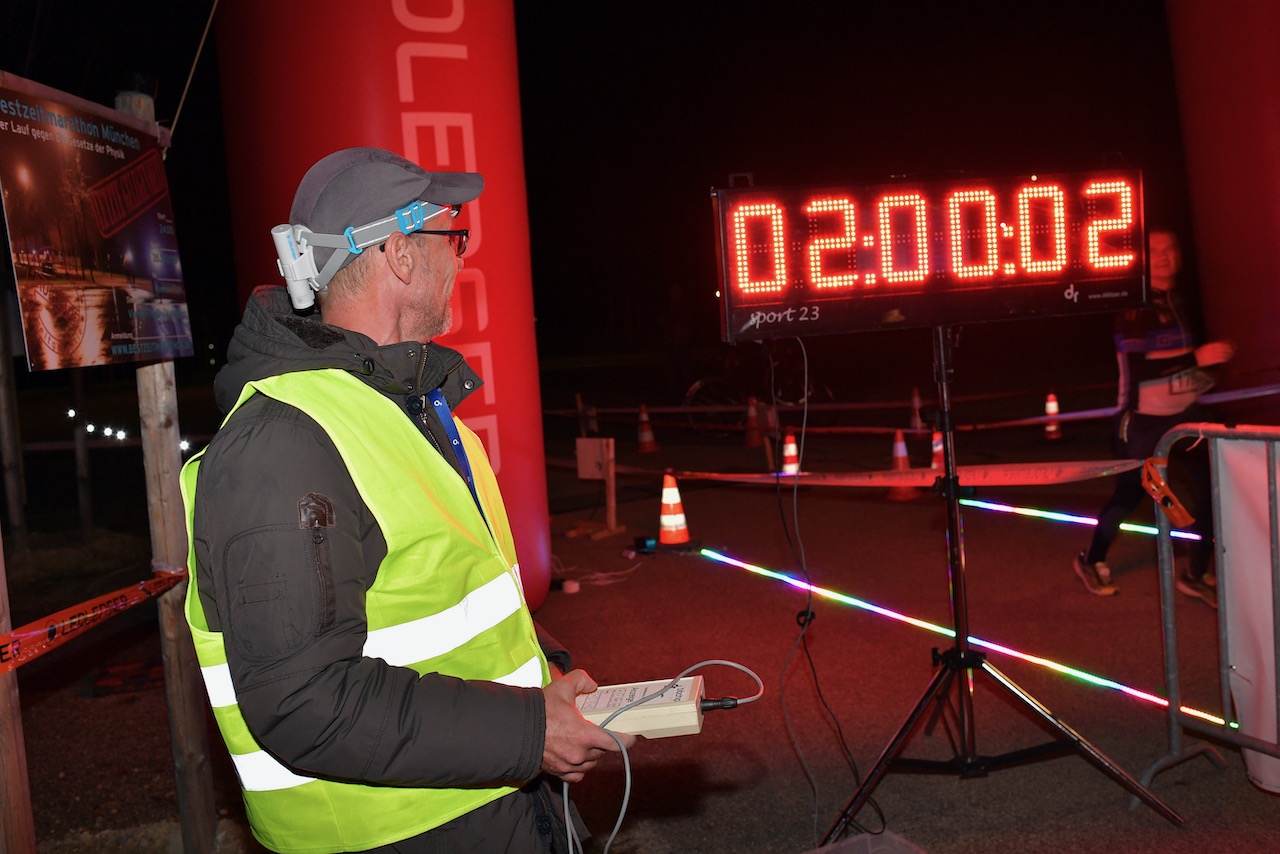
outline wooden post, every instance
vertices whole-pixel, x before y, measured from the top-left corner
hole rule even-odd
[[[0,854],[33,854],[36,850],[35,836],[21,718],[16,670],[0,674]],[[12,628],[2,544],[0,542],[0,635],[8,634]]]
[[[12,352],[12,343],[9,333],[9,308],[7,299],[0,299],[0,353],[6,354],[5,358],[0,358],[0,466],[3,470],[4,485],[8,516],[14,547],[18,552],[24,552],[30,547],[25,510],[26,494],[21,451],[21,444],[12,361],[7,355]]]
[[[194,648],[185,619],[183,605],[187,584],[185,580],[158,598],[160,633],[180,821],[184,854],[212,854],[216,849],[216,813],[207,733],[206,704]],[[187,560],[186,526],[179,477],[182,464],[174,366],[171,360],[138,368],[137,384],[153,561],[167,567],[183,567]],[[154,122],[154,104],[151,97],[131,92],[115,100],[118,110]]]
[[[616,464],[615,443],[613,438],[581,438],[576,439],[576,456],[579,478],[586,480],[605,480],[606,520],[604,525],[586,519],[565,533],[567,537],[574,537],[588,534],[596,540],[622,532],[625,528],[617,524],[616,476]]]
[[[592,534],[592,539],[599,539],[623,531],[617,522],[616,475],[616,464],[615,443],[613,438],[605,438],[602,447],[606,496],[606,523],[605,528]]]
[[[92,499],[92,487],[84,412],[85,406],[83,376],[83,368],[71,368],[73,406],[75,414],[72,420],[74,457],[75,455],[77,491],[82,533],[87,541],[92,535],[94,527]]]
[[[581,393],[575,392],[574,396],[575,400],[575,404],[578,415],[579,433],[579,437],[587,437],[587,420],[582,398]]]
[[[215,851],[216,816],[207,733],[206,706],[193,645],[182,608],[187,585],[185,581],[162,595],[158,600],[162,651],[183,846],[185,854]],[[137,379],[152,551],[155,561],[170,568],[186,565],[187,545],[185,518],[179,483],[181,459],[174,366],[171,361],[138,368]]]

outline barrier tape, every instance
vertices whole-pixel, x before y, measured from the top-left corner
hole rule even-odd
[[[1115,406],[992,422],[954,425],[954,431],[975,431],[1041,425],[1047,422],[1069,422],[1108,418],[1118,412]],[[806,432],[816,434],[843,435],[891,435],[897,431],[920,434],[930,432],[916,428],[884,426],[838,426],[830,427],[807,425]],[[1280,383],[1206,394],[1200,399],[1206,404],[1229,402],[1280,394]],[[910,409],[910,403],[888,402],[810,404],[809,412],[893,409]],[[744,406],[709,405],[705,406],[647,406],[649,414],[736,412],[744,411]],[[651,426],[728,432],[748,429],[745,424],[738,422],[706,422],[695,425],[677,421],[653,421]],[[636,416],[639,407],[591,407],[592,414],[601,420],[621,421],[623,416]],[[550,409],[543,412],[549,416],[584,417],[584,410]],[[802,411],[806,408],[800,404],[779,404],[774,407],[779,411]],[[963,399],[968,401],[1001,398],[1009,395],[986,395]]]
[[[958,483],[963,486],[1016,486],[1066,483],[1109,476],[1140,467],[1143,461],[1131,460],[1022,463],[958,466],[956,472]],[[775,473],[745,474],[697,472],[675,472],[682,479],[698,479],[744,483],[765,484],[798,481],[800,485],[846,487],[882,487],[905,486],[930,487],[944,473],[940,470],[928,468],[866,472],[801,472],[797,474]]]
[[[620,475],[658,476],[669,472],[680,479],[768,485],[798,481],[801,485],[850,487],[931,486],[942,473],[940,469],[924,468],[863,472],[725,473],[660,469],[618,465],[614,470]],[[958,483],[964,486],[1012,486],[1041,485],[1073,482],[1110,476],[1140,467],[1144,462],[1139,460],[1117,459],[1118,460],[1041,462],[958,466],[956,470]],[[577,470],[576,461],[549,458],[545,461],[550,466]]]
[[[159,596],[186,578],[186,568],[177,568],[173,571],[158,571],[152,578],[64,609],[42,619],[27,624],[0,637],[0,673],[7,673],[55,648],[115,615],[139,603]]]

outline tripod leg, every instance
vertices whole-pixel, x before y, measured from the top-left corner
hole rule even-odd
[[[948,658],[938,669],[922,696],[892,739],[883,750],[875,764],[821,841],[821,845],[826,845],[840,835],[857,814],[889,767],[924,714],[935,700],[943,696],[955,675],[955,663]]]
[[[950,701],[951,682],[956,678],[953,670],[949,681],[938,692],[935,707],[924,725],[923,734],[927,737],[932,737],[939,723],[941,724],[952,750],[957,756],[961,754],[962,750],[957,738],[959,727],[959,716]]]
[[[1089,760],[1149,806],[1176,826],[1181,826],[1184,822],[1181,816],[1157,798],[1134,778],[1099,751],[1046,707],[984,660],[981,666],[984,671],[1034,711],[1051,726],[1076,745],[1077,750]]]

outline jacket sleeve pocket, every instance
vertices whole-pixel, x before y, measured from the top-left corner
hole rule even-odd
[[[328,539],[333,520],[331,505],[327,514],[312,503],[308,511],[302,507],[314,497],[309,496],[299,503],[299,523],[295,526],[269,526],[244,533],[227,544],[226,563],[235,588],[230,591],[226,632],[228,640],[245,660],[264,662],[294,653],[334,623],[334,584]]]

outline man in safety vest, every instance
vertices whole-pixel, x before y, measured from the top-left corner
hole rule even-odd
[[[458,353],[431,342],[450,327],[450,294],[469,237],[454,218],[484,187],[478,173],[432,173],[386,150],[354,147],[323,157],[300,181],[288,223],[272,230],[287,287],[261,288],[252,296],[215,383],[216,400],[228,416],[206,450],[183,468],[190,548],[186,613],[215,717],[236,767],[254,835],[273,851],[553,851],[566,847],[563,810],[548,778],[577,782],[606,753],[633,744],[634,736],[612,735],[582,719],[573,700],[597,686],[533,620],[523,598],[511,530],[493,472],[480,442],[451,411],[481,383]]]

